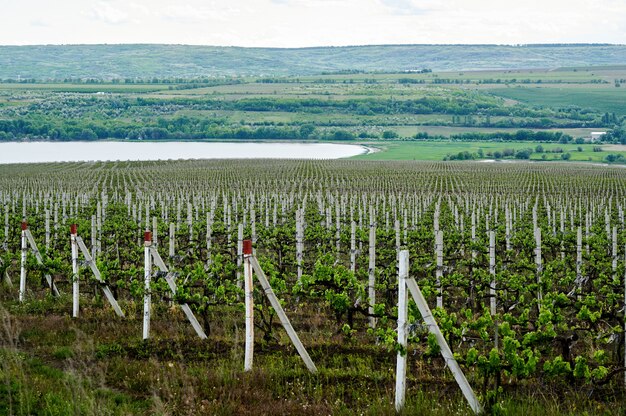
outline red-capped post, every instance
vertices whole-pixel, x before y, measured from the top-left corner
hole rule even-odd
[[[144,233],[144,302],[143,325],[143,339],[145,340],[149,338],[150,326],[151,300],[151,285],[152,263],[152,255],[151,251],[152,237],[152,233],[147,229]]]
[[[244,256],[249,256],[253,254],[252,244],[252,240],[247,239],[249,240],[243,240],[243,252]]]
[[[20,278],[19,301],[22,302],[24,301],[25,292],[26,288],[26,270],[27,248],[27,230],[28,226],[26,221],[22,221],[21,226],[21,259]]]
[[[248,371],[252,370],[254,345],[254,311],[253,288],[253,278],[251,261],[253,252],[252,247],[252,240],[243,240],[244,274],[245,311],[245,336],[244,371]]]
[[[77,229],[77,224],[71,224],[70,228],[71,234],[70,238],[71,242],[72,266],[72,270],[73,274],[72,281],[73,307],[73,311],[72,316],[76,319],[79,315],[79,281],[78,258]]]
[[[152,243],[152,232],[150,231],[145,231],[144,234],[144,243],[146,246],[150,246]]]

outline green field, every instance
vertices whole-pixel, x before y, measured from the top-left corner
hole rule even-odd
[[[515,86],[517,87],[489,89],[489,91],[495,95],[512,99],[540,106],[555,107],[564,106],[575,106],[586,109],[590,109],[603,112],[613,112],[621,114],[626,114],[626,86],[622,87],[607,86],[599,87],[587,86],[583,88],[579,87],[562,86],[540,87],[527,87]]]
[[[410,73],[396,72],[342,73],[338,74],[245,76],[210,78],[118,79],[114,81],[99,79],[0,83],[0,140],[250,140],[339,141],[344,142],[398,140],[398,146],[389,145],[387,154],[363,156],[367,158],[419,159],[440,160],[449,153],[478,151],[477,143],[421,144],[407,144],[407,140],[427,138],[431,140],[534,140],[527,136],[517,139],[515,135],[519,130],[544,133],[538,140],[558,142],[562,133],[574,139],[587,138],[592,131],[614,131],[612,143],[626,143],[626,86],[626,65],[532,69],[512,69]],[[583,145],[583,152],[571,152],[571,160],[600,162],[607,154],[588,150]],[[490,148],[506,148],[496,143],[480,145],[485,153]],[[527,145],[518,143],[506,147],[516,149]],[[555,155],[547,154],[544,159],[553,160]],[[540,159],[544,155],[534,154],[533,159]]]
[[[577,67],[596,65],[617,65],[626,63],[626,45],[583,44],[527,45],[384,45],[302,48],[257,48],[143,44],[129,45],[64,45],[0,46],[0,79],[33,78],[39,80],[75,78],[115,79],[164,77],[183,78],[232,76],[287,75],[300,76],[342,72],[403,72],[428,68],[435,71],[486,70],[501,69]]]
[[[467,151],[471,153],[475,153],[482,149],[484,153],[499,151],[506,149],[520,150],[530,148],[534,149],[539,143],[531,142],[444,142],[431,141],[419,142],[369,142],[364,144],[378,150],[370,153],[353,157],[359,160],[423,160],[438,161],[443,160],[446,155]],[[539,161],[543,160],[554,161],[561,161],[561,153],[552,153],[553,150],[558,148],[571,155],[570,161],[602,162],[607,154],[620,154],[626,158],[626,147],[617,151],[605,146],[603,152],[594,152],[593,148],[597,145],[585,144],[580,145],[572,144],[541,144],[545,153],[538,153],[534,152],[531,156],[531,160]],[[582,147],[583,151],[578,151],[578,147]]]
[[[484,411],[481,416],[625,415],[623,317],[626,231],[621,220],[626,192],[626,169],[571,163],[467,163],[336,160],[266,160],[252,159],[28,164],[0,164],[0,219],[0,415],[95,416],[199,415],[236,416],[459,416],[474,415],[449,369],[457,367]],[[396,367],[406,357],[406,402],[403,412],[395,412]],[[302,359],[277,317],[280,305],[310,362]],[[397,303],[407,286],[424,297],[418,308],[411,293],[406,309]],[[243,240],[253,240],[254,253],[242,256]],[[86,244],[74,263],[73,241]],[[454,356],[442,357],[444,339]],[[22,248],[23,234],[36,249]]]

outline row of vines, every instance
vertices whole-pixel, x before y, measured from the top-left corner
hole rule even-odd
[[[177,277],[178,292],[173,297],[164,279],[154,276],[152,290],[160,302],[188,302],[211,337],[211,308],[231,307],[238,313],[243,310],[241,240],[252,239],[256,253],[278,296],[295,316],[292,322],[296,331],[307,325],[298,319],[298,310],[322,313],[338,334],[376,344],[392,352],[400,349],[396,341],[399,250],[409,250],[409,275],[417,280],[453,352],[473,385],[492,401],[503,387],[541,386],[546,383],[610,390],[617,394],[625,388],[625,243],[626,169],[550,164],[423,163],[334,161],[255,161],[122,162],[7,166],[0,167],[0,272],[8,282],[19,276],[21,221],[26,220],[44,258],[43,266],[29,254],[27,299],[49,295],[43,275],[50,274],[61,291],[71,293],[70,224],[78,224],[78,233],[90,247],[99,269],[120,303],[140,302],[143,295],[143,231],[152,230],[153,243]],[[417,308],[411,303],[409,310],[409,351],[418,349],[422,360],[439,356],[438,346],[423,324]],[[259,337],[272,340],[276,320],[261,292],[257,294]],[[81,284],[97,284],[83,267]],[[304,330],[300,332],[305,345],[315,343]],[[83,289],[82,296],[92,296],[96,291]],[[5,284],[5,291],[18,292]]]

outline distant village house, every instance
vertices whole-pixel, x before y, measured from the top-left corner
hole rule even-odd
[[[590,135],[590,137],[585,138],[585,142],[594,143],[600,142],[605,134],[607,133],[605,132],[591,132]]]

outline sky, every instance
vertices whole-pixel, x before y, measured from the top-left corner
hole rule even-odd
[[[0,0],[0,45],[50,44],[153,43],[264,47],[296,47],[380,44],[448,44],[607,43],[626,44],[626,0],[177,0]]]

